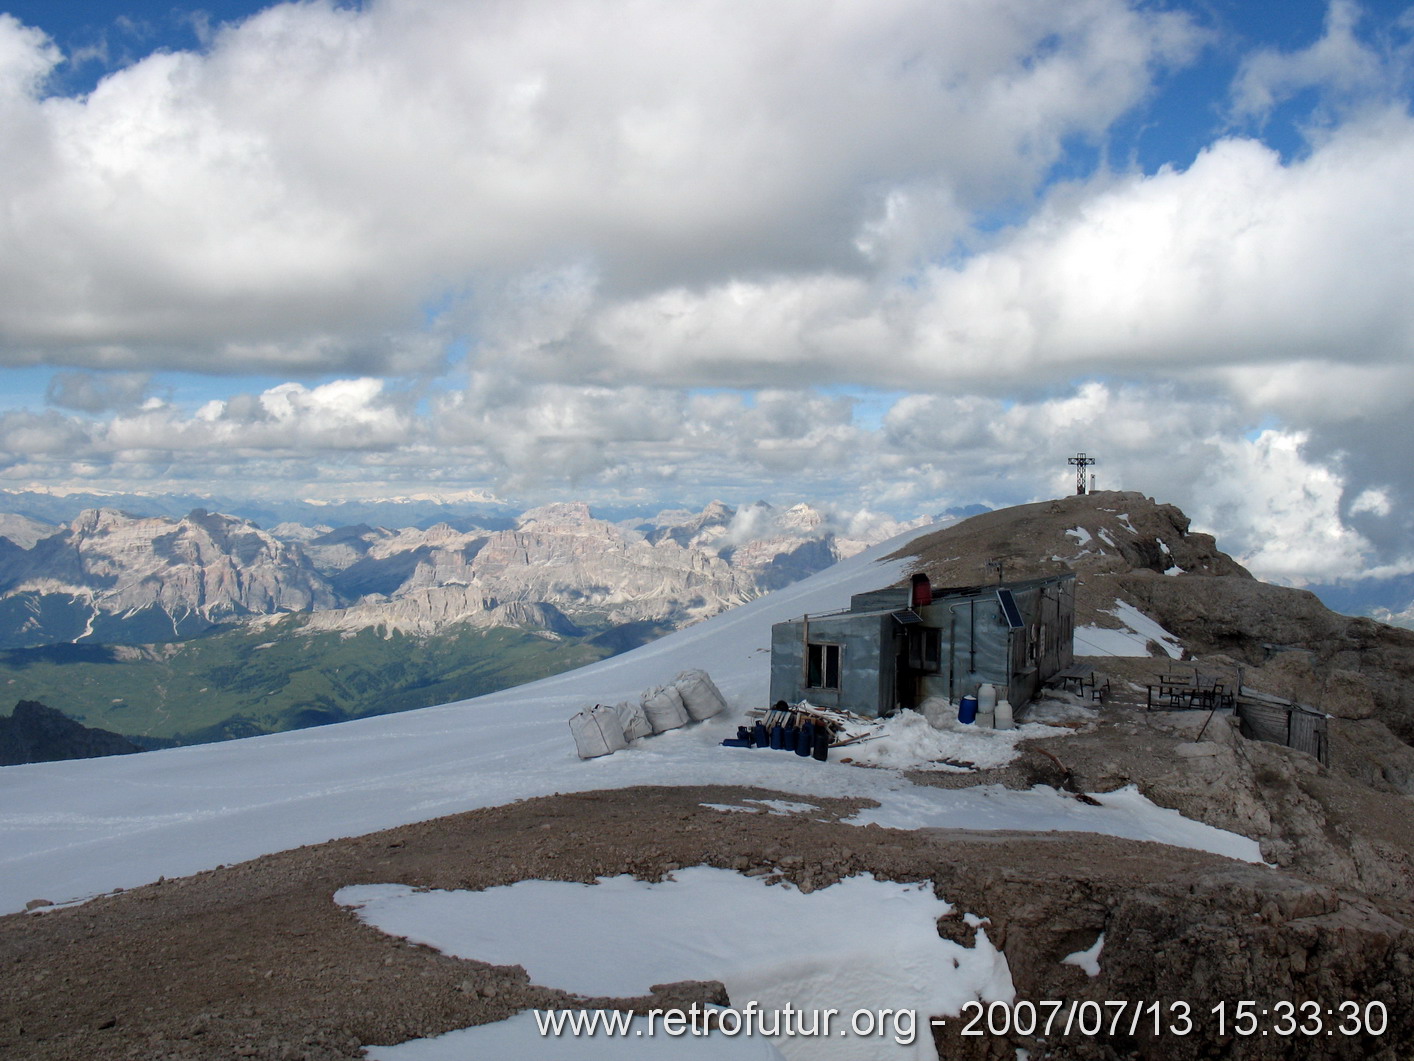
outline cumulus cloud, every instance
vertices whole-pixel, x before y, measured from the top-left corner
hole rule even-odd
[[[718,495],[738,505],[764,495],[780,506],[803,500],[837,513],[842,533],[858,522],[933,514],[962,502],[1002,506],[1071,493],[1074,479],[1065,457],[1081,449],[1100,457],[1095,469],[1101,489],[1134,489],[1180,505],[1227,549],[1263,576],[1296,583],[1359,577],[1384,562],[1384,571],[1414,569],[1398,541],[1381,562],[1376,542],[1351,525],[1352,518],[1389,521],[1391,494],[1375,489],[1350,499],[1341,468],[1318,460],[1301,432],[1247,429],[1247,409],[1196,389],[1091,383],[1025,402],[975,396],[905,395],[895,399],[875,426],[861,422],[852,398],[807,390],[746,393],[535,384],[482,374],[466,392],[444,396],[422,415],[375,379],[342,380],[316,387],[287,384],[209,404],[189,413],[161,401],[99,421],[58,414],[9,413],[0,418],[0,477],[13,485],[39,477],[128,482],[206,474],[290,493],[312,489],[325,496],[383,486],[389,494],[475,481],[530,502],[576,495],[643,504],[665,496],[703,501]],[[310,469],[309,454],[319,453],[317,476]]]
[[[1327,107],[1364,103],[1371,94],[1381,94],[1398,87],[1403,75],[1357,35],[1356,30],[1362,16],[1361,6],[1353,0],[1330,0],[1323,36],[1309,47],[1291,52],[1263,48],[1245,59],[1234,81],[1232,107],[1236,119],[1265,119],[1275,107],[1304,89],[1322,88]],[[1332,118],[1329,112],[1318,117]]]
[[[122,373],[100,374],[84,372],[60,372],[53,375],[46,393],[46,401],[58,407],[93,413],[135,407],[147,398],[152,379],[150,373]]]
[[[272,366],[275,348],[323,335],[322,368],[359,367],[342,348],[371,328],[416,327],[420,307],[448,292],[587,257],[613,292],[699,282],[733,272],[862,267],[861,236],[878,258],[901,226],[951,239],[967,212],[1028,191],[1073,135],[1095,136],[1147,92],[1154,69],[1192,49],[1193,32],[1179,15],[1142,16],[1118,0],[1082,0],[1059,7],[1015,0],[980,6],[905,0],[831,5],[700,0],[671,5],[583,1],[461,6],[385,0],[354,10],[319,1],[275,6],[214,36],[206,52],[157,53],[109,75],[87,98],[42,98],[38,86],[58,55],[50,42],[10,18],[0,25],[0,89],[9,120],[0,129],[0,153],[26,162],[0,175],[0,198],[23,207],[0,215],[0,357],[39,347],[52,359],[122,368],[146,359],[204,369]],[[201,348],[184,361],[185,339]]]
[[[321,451],[338,453],[383,452],[414,445],[418,434],[409,396],[389,393],[381,379],[338,380],[311,388],[298,383],[284,383],[263,392],[210,401],[190,413],[154,396],[138,404],[130,403],[107,419],[78,418],[52,411],[39,415],[23,411],[8,412],[0,418],[0,467],[7,479],[33,477],[33,463],[42,457],[50,462],[50,474],[98,477],[141,475],[143,465],[170,470],[173,462],[189,462],[210,472],[214,462],[225,463],[235,479],[259,482],[261,460],[282,459],[302,463]]]

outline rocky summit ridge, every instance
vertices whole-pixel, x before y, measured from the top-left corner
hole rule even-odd
[[[984,513],[928,535],[908,545],[906,554],[938,584],[974,585],[997,581],[997,570],[987,562],[1000,560],[1006,578],[1025,578],[1069,570],[1077,573],[1076,623],[1117,628],[1116,604],[1132,605],[1176,637],[1190,656],[1221,669],[1241,668],[1245,682],[1343,717],[1377,720],[1406,744],[1414,744],[1414,631],[1331,611],[1310,591],[1261,582],[1218,547],[1212,535],[1194,531],[1183,511],[1135,492],[1104,491]]]

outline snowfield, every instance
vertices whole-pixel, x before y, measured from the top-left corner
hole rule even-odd
[[[524,966],[534,983],[553,985],[586,996],[630,997],[647,994],[651,985],[690,979],[720,979],[733,1000],[754,1000],[764,1015],[743,1016],[743,1031],[762,1018],[788,1058],[933,1058],[935,1054],[930,1030],[911,1019],[912,1014],[956,1013],[969,1000],[1007,1001],[1015,994],[1005,959],[981,930],[972,948],[939,937],[935,922],[953,909],[926,885],[879,881],[867,874],[806,894],[722,869],[689,866],[660,884],[614,876],[592,885],[537,880],[478,892],[417,891],[397,884],[345,887],[334,898],[383,931],[425,943],[454,956]],[[538,1056],[526,1049],[497,1054],[483,1040],[497,1041],[511,1029],[489,1024],[372,1052],[377,1061]],[[758,1037],[716,1034],[686,1057],[759,1057],[762,1046],[741,1041]],[[574,1058],[573,1041],[557,1045],[556,1058]],[[863,1018],[850,1022],[856,1012],[875,1015],[866,1034]],[[529,1049],[540,1037],[537,1027],[528,1023]],[[828,1025],[813,1015],[836,1010]],[[786,1007],[811,1015],[793,1021]],[[794,1024],[794,1035],[782,1034],[787,1021]]]
[[[911,784],[898,767],[1008,761],[1018,740],[1058,732],[1041,723],[1002,733],[957,725],[934,731],[919,716],[892,720],[878,740],[848,749],[873,769],[764,750],[721,747],[751,707],[766,706],[771,624],[848,605],[849,594],[887,586],[904,575],[904,563],[879,559],[925,531],[914,530],[806,580],[628,653],[570,673],[469,701],[296,732],[129,756],[0,768],[0,912],[19,911],[34,898],[63,903],[304,845],[546,794],[640,785],[758,785],[800,796],[859,796],[878,802],[851,822],[891,827],[1090,831],[1179,845],[1259,863],[1257,843],[1154,806],[1133,787],[1099,797],[1091,807],[1049,787],[1019,793],[994,785],[954,790]],[[467,957],[525,965],[552,986],[597,994],[640,993],[659,979],[720,979],[734,986],[731,999],[851,1008],[916,1006],[919,1013],[954,1012],[962,999],[1010,997],[1010,973],[982,932],[971,950],[939,940],[930,920],[947,904],[920,890],[857,877],[808,895],[720,870],[688,867],[658,886],[616,877],[590,887],[536,882],[480,893],[423,895],[392,887],[345,889],[339,897],[373,924]],[[602,1057],[793,1058],[933,1056],[926,1028],[909,1044],[878,1036],[823,1040],[797,1037],[547,1037],[523,1014],[496,1025],[374,1051],[384,1061],[436,1061],[473,1056],[573,1059]],[[625,700],[694,666],[708,670],[732,706],[716,719],[638,741],[610,757],[580,761],[566,719],[585,705]],[[604,919],[636,955],[634,966],[611,956],[609,939],[530,928],[564,903]],[[839,900],[854,903],[853,929],[815,932],[820,910]],[[766,801],[722,810],[787,813],[799,807]],[[1120,616],[1138,638],[1154,636],[1137,614]],[[897,921],[908,940],[881,943],[880,929]],[[486,932],[498,922],[526,926],[497,941]],[[1039,717],[1059,722],[1068,711],[1063,705]],[[651,907],[653,923],[637,925]]]

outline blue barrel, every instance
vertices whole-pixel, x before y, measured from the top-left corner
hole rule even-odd
[[[815,723],[807,720],[797,728],[797,739],[794,751],[798,756],[808,757],[812,754],[815,732]]]
[[[973,724],[976,718],[978,701],[975,695],[969,694],[963,696],[959,704],[958,715],[959,722],[963,724]]]

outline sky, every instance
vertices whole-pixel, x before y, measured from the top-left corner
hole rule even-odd
[[[679,0],[381,0],[284,3],[0,2],[0,252],[0,489],[100,489],[333,498],[483,490],[526,503],[573,498],[611,504],[800,501],[905,518],[968,504],[1006,505],[1072,492],[1071,454],[1092,454],[1097,485],[1173,501],[1261,576],[1298,584],[1413,572],[1414,216],[1407,190],[1414,163],[1414,8],[1394,1],[1052,0]]]

